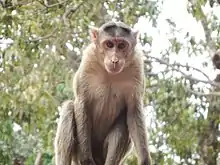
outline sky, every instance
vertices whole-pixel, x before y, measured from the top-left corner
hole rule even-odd
[[[170,45],[168,39],[175,35],[177,39],[183,46],[187,46],[188,42],[184,37],[188,31],[190,36],[194,36],[196,41],[198,42],[201,40],[205,41],[205,35],[201,23],[196,21],[191,14],[188,13],[187,8],[187,0],[165,0],[162,7],[162,11],[158,19],[158,28],[153,28],[146,18],[140,18],[138,24],[134,27],[138,29],[143,33],[145,32],[149,35],[152,36],[153,40],[152,47],[152,51],[150,55],[157,57],[161,57],[161,51],[167,49]],[[211,59],[208,53],[204,51],[203,53],[196,56],[189,57],[186,50],[181,50],[177,56],[175,53],[169,55],[171,59],[171,62],[174,61],[184,64],[188,63],[190,65],[200,69],[210,76],[210,79],[214,79],[216,75],[214,72],[213,67],[211,63]],[[206,14],[213,12],[220,18],[220,8],[215,6],[214,10],[207,5],[203,8]],[[175,21],[176,27],[179,31],[174,33],[174,35],[171,34],[171,30],[169,24],[166,19],[170,18],[174,23]],[[154,72],[158,72],[164,68],[157,63],[153,70]],[[194,76],[200,79],[204,79],[205,77],[197,73],[193,73]],[[208,62],[208,67],[204,68],[202,64],[204,61]]]

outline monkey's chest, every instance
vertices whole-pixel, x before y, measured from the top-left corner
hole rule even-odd
[[[98,137],[96,138],[101,138],[107,134],[113,126],[117,119],[118,119],[119,115],[125,111],[125,98],[121,88],[120,88],[116,86],[104,86],[100,85],[93,88],[93,92],[91,94],[91,109],[89,108],[91,113],[92,127],[92,132]]]

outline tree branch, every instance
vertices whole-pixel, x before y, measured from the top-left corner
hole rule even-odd
[[[42,37],[40,37],[33,39],[29,39],[30,42],[33,42],[41,40],[47,39],[53,36],[55,33],[57,29],[56,27],[52,32]]]
[[[43,154],[44,153],[40,152],[36,155],[38,156],[36,157],[34,165],[42,165],[42,160]]]
[[[159,59],[159,58],[147,55],[145,56],[149,59],[154,59],[155,61],[161,63],[159,64],[163,64],[169,67],[171,67],[171,69],[180,73],[184,76],[183,77],[189,80],[191,80],[197,82],[201,82],[207,84],[209,84],[213,86],[220,87],[220,83],[215,82],[209,79],[208,75],[203,72],[197,68],[192,67],[187,65],[183,65],[179,63],[175,63],[171,64],[165,61],[166,60]],[[188,75],[179,69],[174,66],[184,67],[186,68],[190,68],[199,72],[203,74],[207,79],[208,80],[203,80],[196,78],[191,75]],[[152,60],[151,61],[152,63]]]
[[[83,1],[75,7],[67,9],[63,15],[63,18],[62,16],[64,24],[67,25],[68,23],[67,24],[67,19],[70,15],[74,13],[83,5],[85,1]]]
[[[220,96],[220,92],[212,92],[206,93],[195,91],[185,87],[185,90],[189,92],[198,96],[206,96],[204,97],[211,96]]]
[[[70,0],[65,0],[58,3],[49,5],[48,0],[44,0],[44,6],[48,7],[46,8],[50,8],[56,6],[57,6],[69,1]]]

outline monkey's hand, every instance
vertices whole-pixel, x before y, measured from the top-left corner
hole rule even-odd
[[[80,159],[80,164],[83,165],[96,165],[93,159],[89,158],[91,159],[81,160]]]

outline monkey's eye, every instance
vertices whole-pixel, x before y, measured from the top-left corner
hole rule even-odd
[[[108,48],[113,48],[114,47],[114,43],[110,41],[108,41],[107,40],[106,45]]]
[[[118,45],[118,49],[122,50],[123,49],[127,46],[126,45],[125,43],[119,43]]]

